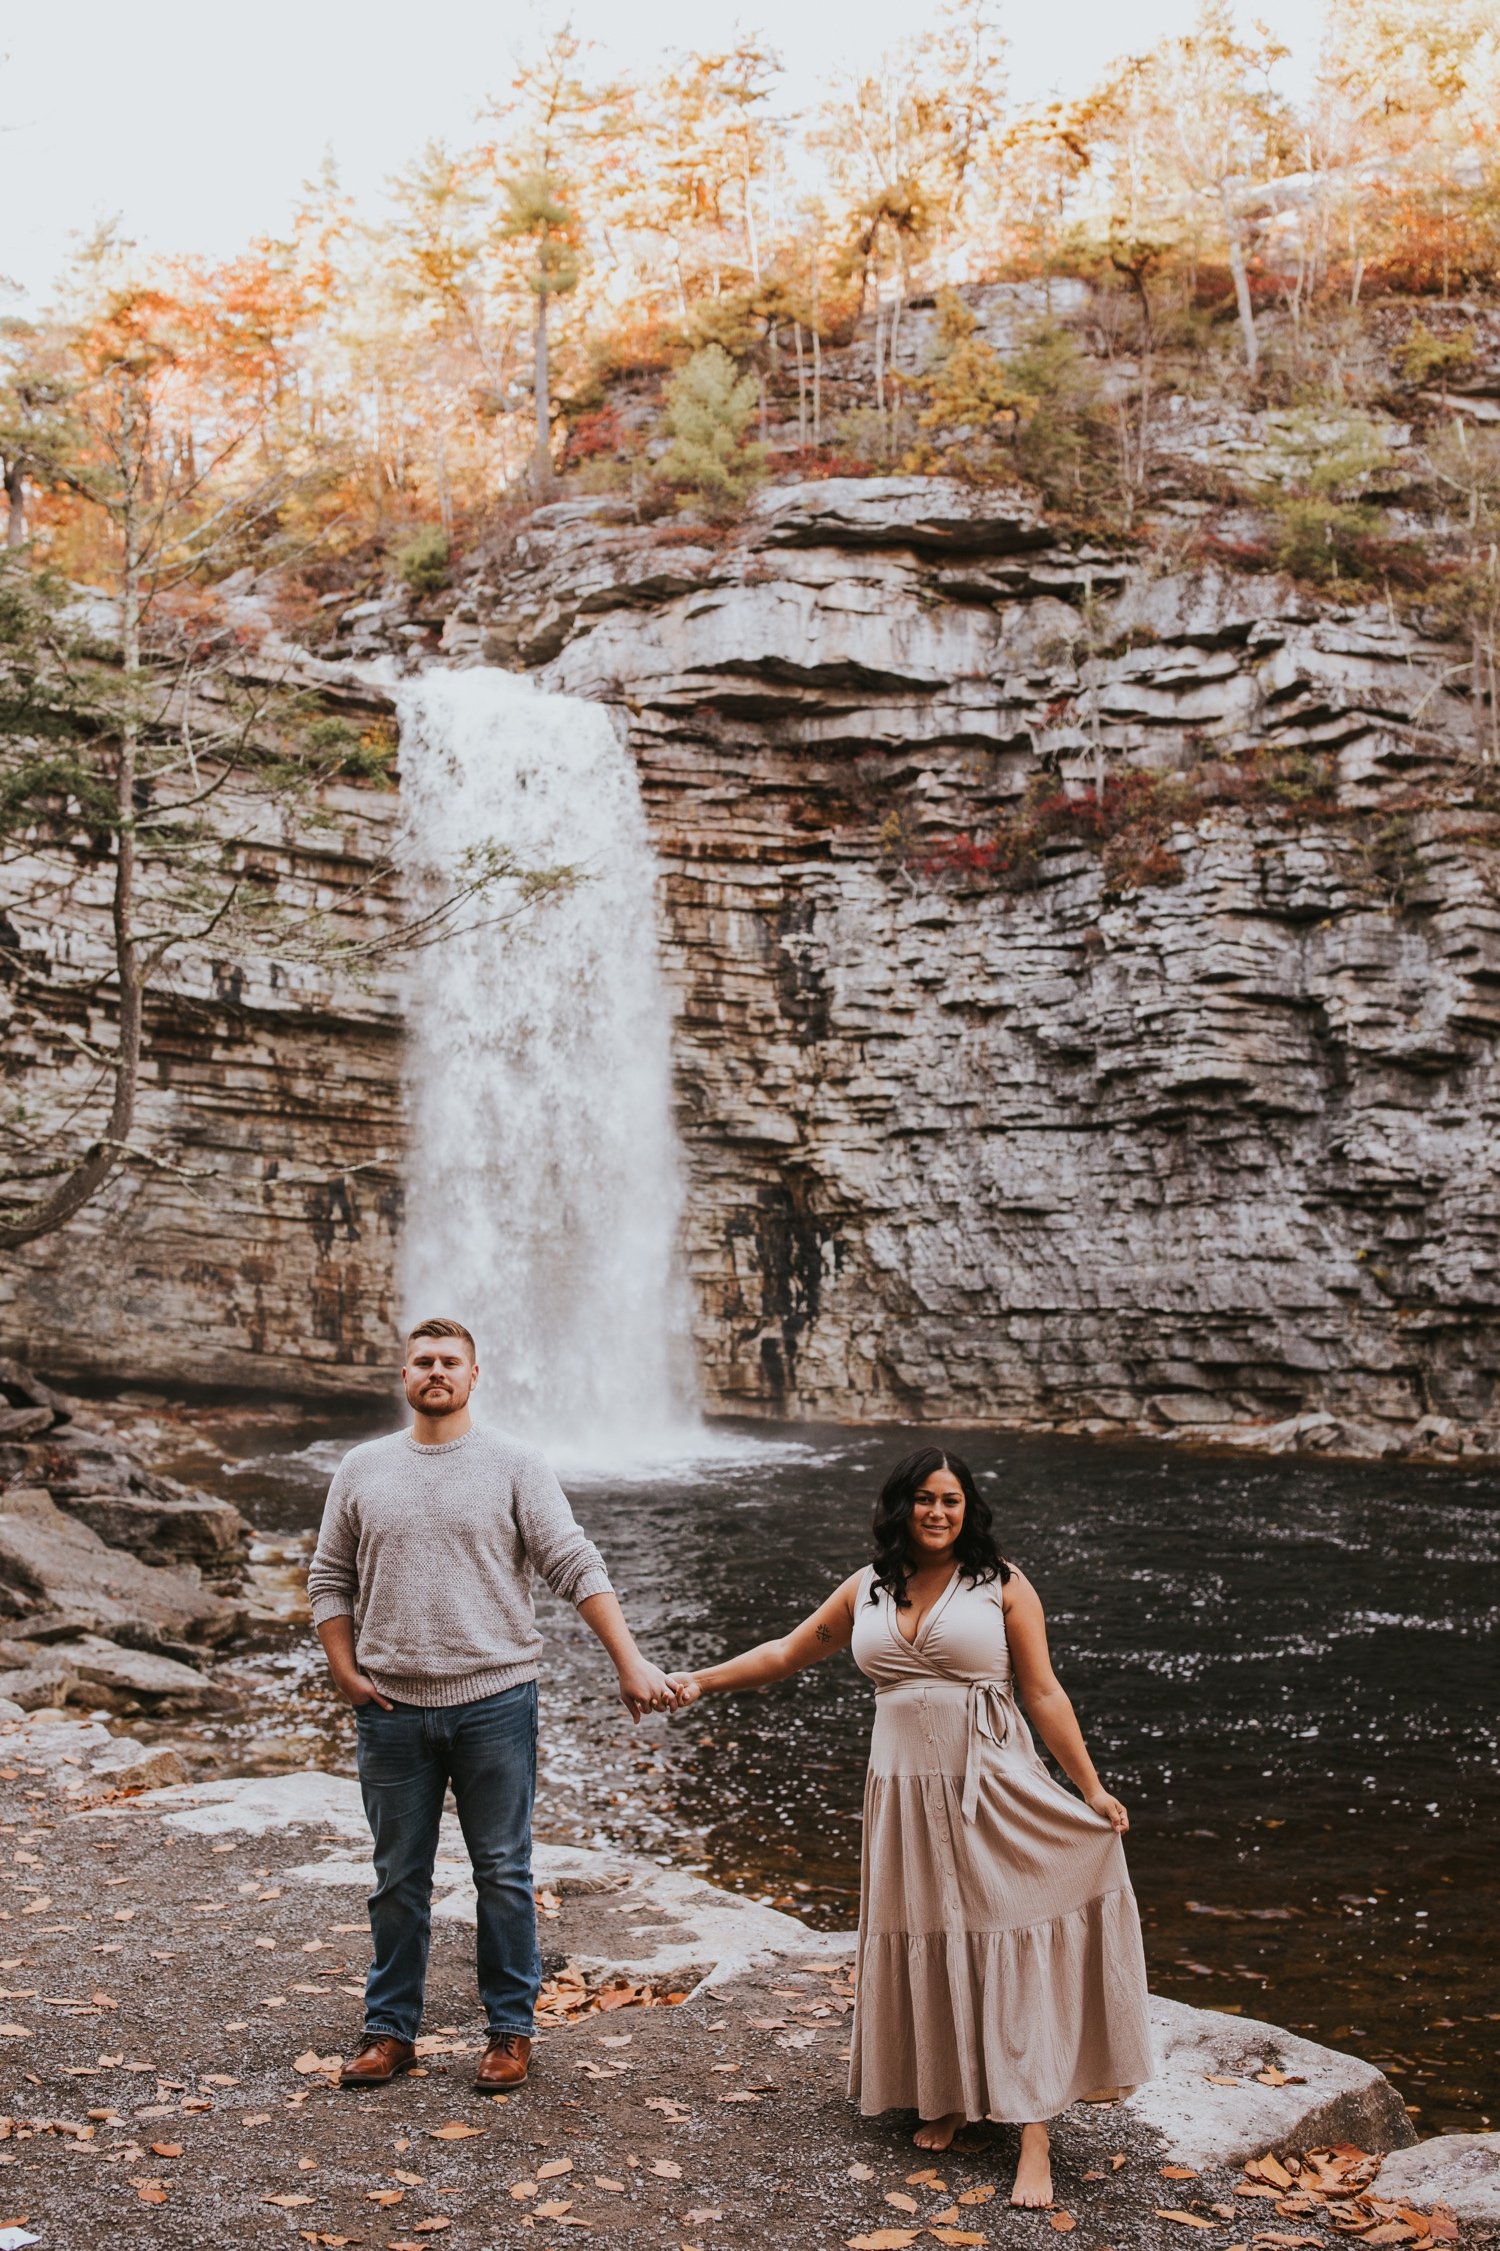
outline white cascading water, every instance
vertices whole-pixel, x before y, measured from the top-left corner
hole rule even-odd
[[[400,690],[403,865],[416,905],[451,894],[473,849],[496,845],[527,870],[576,869],[579,881],[528,903],[514,880],[460,910],[457,932],[412,957],[408,1017],[410,1140],[402,1293],[407,1316],[454,1315],[477,1335],[485,1417],[568,1458],[602,1463],[681,1450],[696,1426],[686,1305],[676,1252],[681,1189],[670,1097],[670,1014],[657,954],[655,867],[634,767],[603,709],[540,691],[510,672],[431,672]]]

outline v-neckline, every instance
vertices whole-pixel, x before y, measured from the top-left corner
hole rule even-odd
[[[962,1575],[961,1567],[955,1566],[949,1581],[921,1620],[913,1636],[909,1639],[902,1633],[899,1620],[900,1614],[894,1598],[888,1598],[892,1629],[901,1645],[909,1651],[917,1651],[925,1640],[936,1617],[945,1605]]]

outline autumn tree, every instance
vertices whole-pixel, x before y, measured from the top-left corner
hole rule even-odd
[[[1096,131],[1111,153],[1120,230],[1133,239],[1175,225],[1199,244],[1220,244],[1229,267],[1247,371],[1257,373],[1260,354],[1249,275],[1257,219],[1274,199],[1274,181],[1288,167],[1288,111],[1271,86],[1271,73],[1287,51],[1267,35],[1240,39],[1226,0],[1201,0],[1194,29],[1121,66],[1093,105]]]

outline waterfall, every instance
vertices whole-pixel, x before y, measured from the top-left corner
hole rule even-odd
[[[415,907],[449,896],[474,848],[499,847],[530,872],[574,868],[578,880],[537,897],[512,878],[459,910],[456,931],[411,957],[407,1040],[410,1127],[402,1298],[409,1319],[440,1313],[461,1319],[477,1336],[485,1417],[576,1461],[678,1450],[695,1425],[686,1303],[676,1252],[681,1187],[670,1101],[670,1015],[657,955],[654,862],[633,764],[603,710],[494,669],[431,672],[400,690],[403,864]]]

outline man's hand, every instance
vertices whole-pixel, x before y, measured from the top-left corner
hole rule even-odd
[[[317,1629],[335,1692],[356,1709],[373,1702],[388,1710],[394,1708],[361,1669],[357,1660],[353,1620],[348,1614],[337,1614],[322,1623]]]
[[[676,1697],[666,1675],[657,1667],[636,1654],[617,1667],[621,1699],[634,1721],[638,1722],[643,1713],[663,1710],[675,1707]]]
[[[373,1702],[388,1711],[394,1708],[391,1701],[382,1695],[368,1677],[357,1669],[349,1673],[333,1676],[333,1683],[337,1693],[347,1702],[356,1709]]]

